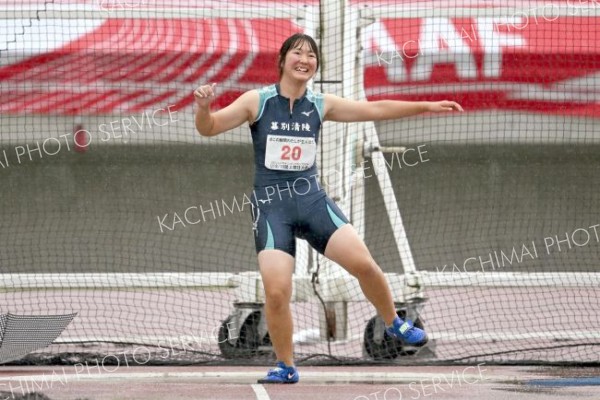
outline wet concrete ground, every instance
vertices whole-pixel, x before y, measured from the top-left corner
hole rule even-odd
[[[401,367],[301,367],[301,383],[294,385],[257,385],[255,380],[265,374],[266,369],[258,367],[122,367],[114,370],[79,366],[31,367],[0,367],[0,400],[73,400],[77,399],[100,400],[132,399],[141,400],[179,400],[202,399],[235,400],[244,399],[271,400],[323,400],[327,399],[372,400],[433,399],[437,400],[466,399],[530,400],[537,399],[600,399],[600,368],[510,367],[481,364],[469,366]],[[30,396],[32,392],[43,393],[45,397]]]

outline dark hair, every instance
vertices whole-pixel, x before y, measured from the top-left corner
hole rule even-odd
[[[279,71],[280,79],[283,72],[283,65],[285,61],[285,58],[288,52],[293,49],[299,44],[308,43],[312,51],[316,54],[317,66],[317,71],[320,65],[320,56],[318,46],[314,39],[310,36],[302,33],[296,33],[285,40],[280,48],[278,60]]]

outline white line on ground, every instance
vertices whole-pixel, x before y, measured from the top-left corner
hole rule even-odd
[[[252,384],[251,386],[255,393],[257,397],[257,400],[270,400],[268,394],[263,386],[259,384]]]
[[[514,330],[510,332],[492,332],[488,331],[480,332],[472,332],[442,331],[434,332],[428,331],[430,339],[436,339],[448,341],[462,341],[466,340],[481,341],[494,341],[505,342],[513,340],[547,339],[550,340],[589,340],[600,339],[600,331],[539,331],[515,332]],[[134,343],[150,345],[154,345],[161,342],[180,343],[190,342],[212,344],[217,344],[215,338],[190,335],[170,336],[165,335],[160,336],[69,336],[65,334],[60,338],[56,339],[53,343],[60,344],[77,344],[83,342],[95,342]],[[342,345],[355,340],[362,340],[363,334],[356,334],[343,341],[334,342],[334,345]]]
[[[58,381],[62,382],[104,380],[129,380],[150,379],[154,381],[170,379],[192,379],[204,383],[255,384],[257,377],[261,377],[263,373],[258,371],[214,372],[117,372],[95,373],[69,373],[62,367],[57,367],[55,371],[38,375],[0,376],[0,382],[13,382],[17,381],[26,382],[36,381],[49,382]],[[382,383],[408,384],[414,381],[425,380],[444,376],[443,373],[391,372],[356,372],[338,371],[326,373],[319,371],[304,371],[302,375],[302,382],[314,384],[331,384]],[[470,374],[463,371],[461,375],[464,380],[475,381],[483,383],[517,383],[527,378],[515,375],[491,375],[482,380],[479,374]]]

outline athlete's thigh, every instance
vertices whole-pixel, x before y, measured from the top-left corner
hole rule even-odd
[[[327,244],[324,255],[331,260],[337,263],[355,276],[360,270],[369,266],[373,261],[372,257],[365,243],[359,236],[354,227],[350,224],[346,224],[333,233]]]

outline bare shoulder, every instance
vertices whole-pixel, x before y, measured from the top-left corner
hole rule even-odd
[[[324,105],[324,112],[325,118],[326,120],[329,114],[330,116],[330,111],[335,108],[337,104],[339,104],[340,100],[344,100],[342,98],[336,95],[325,93],[323,93]]]
[[[258,90],[254,89],[255,90],[250,90],[243,93],[236,101],[239,102],[246,111],[249,117],[248,120],[252,124],[258,114],[259,104],[259,94]]]
[[[257,90],[249,90],[242,94],[226,107],[216,112],[214,115],[221,119],[224,126],[228,126],[233,122],[235,122],[237,126],[244,122],[252,122],[256,116],[258,111],[259,95]]]
[[[254,106],[257,108],[258,106],[259,99],[259,95],[258,90],[250,90],[241,94],[241,95],[233,102],[239,104],[241,106],[246,108]]]
[[[246,102],[251,102],[249,103],[256,102],[258,105],[259,97],[259,93],[258,89],[253,89],[245,92],[241,95],[240,95],[239,99]]]
[[[334,102],[338,99],[340,99],[340,97],[332,94],[326,93],[322,93],[325,103],[325,107],[327,107],[328,103],[330,103]]]

